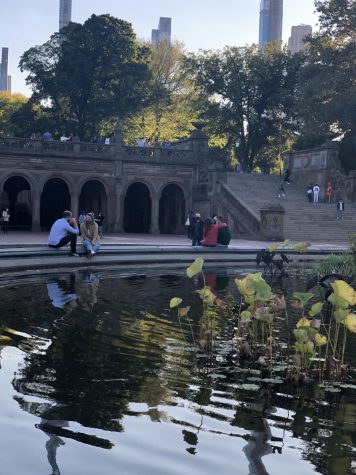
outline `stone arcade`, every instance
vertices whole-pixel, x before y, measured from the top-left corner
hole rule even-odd
[[[106,217],[106,231],[113,232],[183,233],[186,214],[192,209],[198,210],[206,216],[211,214],[211,202],[220,165],[209,158],[208,139],[202,130],[202,125],[198,123],[190,138],[174,143],[170,148],[148,147],[128,147],[123,143],[120,133],[116,131],[110,145],[76,142],[47,141],[18,138],[0,138],[0,208],[10,207],[11,226],[16,229],[48,230],[54,220],[59,217],[64,209],[71,209],[76,217],[83,210],[102,211]]]

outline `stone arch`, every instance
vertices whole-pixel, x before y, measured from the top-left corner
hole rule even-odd
[[[21,174],[14,174],[16,175],[8,176],[4,181],[1,189],[0,202],[1,211],[2,210],[9,207],[10,215],[10,226],[19,229],[31,229],[32,223],[32,191],[30,182],[27,177]]]
[[[162,234],[184,234],[185,212],[186,214],[185,205],[185,197],[183,189],[180,185],[173,183],[168,183],[162,190],[159,202],[159,229]]]
[[[71,204],[70,189],[67,182],[61,178],[49,178],[43,186],[40,209],[40,221],[41,229],[48,230],[52,225],[54,221],[62,217],[63,211],[71,208]]]
[[[156,199],[157,193],[155,188],[153,184],[145,179],[140,178],[138,179],[133,179],[126,183],[126,184],[123,191],[123,195],[125,196],[128,190],[133,184],[137,183],[141,183],[146,186],[149,191],[150,196],[151,200],[152,200]]]
[[[101,211],[106,217],[107,215],[108,196],[107,189],[104,184],[100,180],[96,179],[88,179],[82,184],[79,199],[79,213],[84,212],[94,212],[95,216]]]
[[[141,181],[137,181],[130,184],[126,189],[124,201],[124,228],[125,232],[143,233],[147,233],[150,231],[151,221],[151,217],[152,199],[149,187]]]
[[[75,187],[71,180],[69,180],[67,176],[63,176],[62,174],[51,174],[41,179],[40,183],[38,188],[43,195],[44,186],[45,187],[49,181],[54,180],[59,180],[65,183],[68,189],[68,192],[71,194],[74,189],[75,191],[76,185]]]

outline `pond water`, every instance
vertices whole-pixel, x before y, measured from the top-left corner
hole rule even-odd
[[[224,475],[271,474],[306,475],[311,474],[344,475],[356,473],[356,419],[355,390],[335,394],[323,392],[320,388],[299,388],[291,393],[289,385],[263,386],[257,391],[241,390],[241,383],[254,380],[248,364],[238,372],[233,351],[234,317],[222,310],[216,320],[217,343],[214,358],[209,358],[198,346],[201,323],[200,300],[194,291],[202,285],[198,279],[188,279],[182,271],[160,273],[154,269],[126,275],[116,269],[99,272],[76,272],[60,275],[41,275],[0,282],[0,323],[3,333],[11,337],[0,349],[0,473],[6,475],[106,475],[127,474],[148,475],[215,474]],[[232,304],[237,295],[234,279],[240,271],[208,270],[205,277],[220,298]],[[191,306],[192,325],[178,318],[176,309],[169,310],[169,300],[176,296],[182,297],[185,304]],[[305,291],[303,281],[289,279],[276,283],[288,296],[294,291]],[[354,358],[350,348],[348,358]],[[356,339],[350,338],[351,348]],[[14,334],[4,327],[16,330]]]

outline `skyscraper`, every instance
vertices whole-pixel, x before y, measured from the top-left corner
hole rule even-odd
[[[306,36],[312,34],[312,26],[302,24],[297,26],[292,26],[291,33],[288,43],[288,48],[291,53],[294,54],[298,52],[305,51],[306,47],[304,40]]]
[[[164,38],[168,39],[169,43],[171,40],[171,18],[167,17],[160,17],[158,27],[158,29],[154,29],[152,30],[151,39],[151,43],[153,46],[157,46],[160,40]]]
[[[59,15],[59,31],[64,27],[68,25],[68,24],[71,20],[72,4],[72,0],[60,0]]]
[[[8,48],[3,47],[2,50],[1,60],[0,67],[0,92],[11,92],[11,76],[8,76],[8,52],[9,52]]]
[[[259,39],[259,45],[262,46],[266,45],[268,43],[280,42],[282,39],[283,8],[283,0],[261,0],[260,9]]]

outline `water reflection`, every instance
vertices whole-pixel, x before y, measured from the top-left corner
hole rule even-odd
[[[29,335],[13,340],[12,344],[26,353],[12,380],[15,398],[19,407],[36,418],[36,429],[47,437],[36,437],[28,444],[45,444],[45,452],[53,474],[60,474],[66,457],[73,453],[73,442],[91,450],[104,448],[107,469],[101,471],[107,475],[116,474],[118,458],[126,461],[125,440],[131,440],[139,456],[147,456],[145,474],[158,473],[153,461],[162,457],[162,445],[172,458],[184,464],[189,463],[184,457],[189,457],[192,469],[198,473],[222,473],[276,474],[282,467],[291,473],[319,473],[345,475],[351,472],[356,423],[355,406],[351,395],[331,396],[320,405],[321,391],[303,390],[293,397],[287,384],[272,391],[266,388],[255,392],[241,392],[238,387],[251,376],[248,366],[241,372],[236,372],[236,359],[231,353],[234,321],[224,310],[219,311],[215,318],[216,352],[210,359],[193,341],[191,330],[186,320],[177,318],[177,313],[168,309],[168,301],[178,295],[194,309],[199,308],[200,300],[194,291],[203,284],[197,279],[192,281],[175,276],[132,276],[125,278],[92,272],[74,272],[67,275],[56,276],[33,286],[22,285],[1,290],[0,309],[5,324]],[[222,300],[233,302],[234,278],[209,272],[205,281]],[[191,314],[193,333],[197,341],[206,322],[200,312],[196,311]],[[123,471],[127,473],[144,473],[133,468],[136,461],[131,458]],[[81,473],[89,473],[89,463],[84,459]],[[177,473],[168,463],[162,473]],[[284,283],[289,293],[303,288],[292,288],[290,283]],[[152,434],[161,434],[155,448]],[[133,431],[138,423],[141,429]]]

